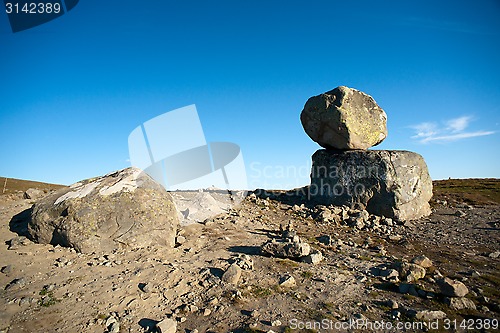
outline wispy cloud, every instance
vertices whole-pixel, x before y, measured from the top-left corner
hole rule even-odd
[[[483,130],[475,131],[465,131],[474,118],[471,116],[461,116],[461,117],[450,119],[443,122],[441,126],[434,122],[425,122],[411,126],[414,129],[415,133],[411,138],[415,139],[421,143],[442,142],[451,142],[469,138],[491,135],[495,133],[494,131],[487,131]]]

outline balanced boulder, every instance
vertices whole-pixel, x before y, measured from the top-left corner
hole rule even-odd
[[[387,126],[386,128],[387,116],[383,109],[379,107],[372,97],[360,91],[343,86],[341,86],[322,94],[309,98],[302,111],[300,117],[303,128],[309,137],[320,145],[325,148],[342,150],[355,149],[367,149],[380,143],[387,137]]]
[[[179,223],[175,206],[169,193],[145,173],[136,168],[128,168],[107,175],[86,180],[74,184],[69,187],[61,189],[37,202],[32,207],[31,221],[28,226],[28,231],[32,239],[36,242],[71,247],[83,253],[109,251],[120,246],[137,247],[145,247],[151,245],[158,245],[173,247],[175,243],[176,230]]]
[[[428,202],[432,196],[432,182],[425,161],[419,154],[407,151],[370,150],[366,151],[355,150],[339,152],[322,149],[315,152],[312,157],[311,184],[309,188],[309,197],[325,205],[346,205],[352,208],[360,206],[372,214],[394,218],[402,221],[416,219],[430,214],[431,210]]]

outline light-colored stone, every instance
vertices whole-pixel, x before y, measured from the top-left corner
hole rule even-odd
[[[448,316],[442,311],[422,310],[421,311],[417,311],[415,318],[422,321],[429,322],[446,318]]]
[[[301,259],[303,262],[316,265],[316,264],[320,263],[323,259],[323,256],[321,252],[317,250],[313,250],[313,252],[306,256]]]
[[[397,265],[400,277],[405,281],[410,283],[416,281],[425,277],[426,271],[424,268],[418,265],[410,263],[401,263]]]
[[[421,256],[414,257],[411,261],[412,263],[420,266],[424,268],[429,268],[433,266],[433,264],[431,260],[427,257],[424,255],[419,255]]]
[[[80,252],[88,253],[93,252],[109,252],[123,245],[133,248],[140,248],[152,245],[174,247],[176,230],[179,223],[176,210],[170,194],[165,189],[146,174],[135,168],[128,168],[104,176],[86,180],[60,190],[40,200],[33,205],[31,220],[28,227],[28,231],[33,239],[39,243],[56,244],[73,248]]]
[[[176,333],[177,331],[177,322],[174,320],[170,318],[167,318],[163,320],[156,324],[156,329],[157,329],[159,333]]]
[[[317,96],[311,97],[306,103],[300,117],[304,129],[308,136],[323,147],[343,150],[350,149],[367,149],[380,143],[387,137],[387,116],[383,109],[379,107],[372,97],[360,91],[343,86],[341,86]]]
[[[296,286],[296,281],[294,277],[288,274],[287,274],[280,279],[279,286],[286,288],[292,288]]]
[[[450,279],[451,278],[443,278],[436,281],[439,286],[442,294],[446,296],[453,297],[462,297],[466,295],[469,291],[467,287],[462,282]]]
[[[445,303],[449,305],[452,309],[456,310],[471,309],[475,310],[476,306],[474,302],[470,299],[463,297],[449,297],[445,298]]]
[[[224,273],[222,277],[222,281],[230,284],[237,285],[241,276],[242,272],[242,270],[236,263],[232,263],[229,267]]]
[[[45,197],[45,192],[39,189],[34,188],[30,188],[24,192],[23,197],[26,199],[38,199],[43,197],[44,195]]]

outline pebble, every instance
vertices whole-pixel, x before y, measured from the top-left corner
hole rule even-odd
[[[274,327],[281,326],[282,324],[280,320],[274,320],[272,321],[271,322],[271,326]]]

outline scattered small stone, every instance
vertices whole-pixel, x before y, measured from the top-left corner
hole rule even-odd
[[[225,272],[222,277],[222,281],[226,283],[237,285],[241,276],[242,272],[242,270],[236,263],[232,263],[229,267]]]
[[[250,314],[250,315],[252,318],[256,318],[260,316],[260,313],[256,310],[252,310]]]
[[[323,256],[321,252],[317,250],[313,250],[313,252],[306,256],[301,259],[303,262],[315,265],[319,263],[323,260]]]
[[[496,251],[491,253],[488,255],[489,258],[496,259],[500,257],[500,251]]]
[[[203,310],[203,316],[205,316],[205,317],[210,315],[212,311],[210,309],[206,308]]]
[[[6,265],[8,266],[3,266],[0,271],[4,274],[8,276],[9,275],[12,273],[13,267],[12,265]]]
[[[282,324],[280,320],[274,320],[272,321],[271,322],[271,326],[274,327],[281,326]]]
[[[237,265],[243,270],[253,270],[254,268],[254,262],[252,258],[249,255],[245,254],[240,254],[235,258],[233,258],[228,261],[232,264],[234,263]]]
[[[402,237],[401,235],[390,235],[389,238],[389,240],[394,241],[399,241],[403,238]]]
[[[108,333],[118,333],[120,330],[120,326],[118,321],[114,316],[110,316],[106,321],[105,325]]]
[[[11,291],[18,290],[22,288],[26,285],[26,281],[23,277],[12,280],[10,283],[9,282],[5,288],[6,291],[10,290]]]
[[[180,235],[176,237],[176,244],[181,245],[185,243],[186,242],[186,238],[184,236]]]
[[[466,295],[469,291],[468,289],[462,282],[450,279],[451,278],[445,278],[437,280],[437,283],[440,288],[442,294],[446,296],[453,297],[462,297]]]
[[[390,299],[385,302],[388,307],[394,310],[394,309],[398,309],[399,307],[399,305],[395,300],[391,299]]]
[[[174,320],[170,318],[167,318],[161,321],[156,324],[156,328],[159,333],[176,333],[177,329],[177,322]]]
[[[448,305],[453,309],[456,310],[471,309],[475,310],[476,306],[474,302],[470,299],[463,297],[446,297],[444,301]]]
[[[380,269],[378,273],[378,275],[387,279],[389,279],[393,277],[399,277],[399,272],[396,270],[394,269],[388,268],[386,269]]]
[[[288,274],[286,275],[280,279],[279,285],[282,287],[287,288],[292,288],[296,286],[296,281],[294,277]]]
[[[149,283],[145,283],[140,285],[140,289],[145,293],[150,293],[152,290],[152,288],[150,284]]]
[[[456,216],[461,218],[466,216],[466,213],[465,212],[461,210],[457,210],[454,214]]]
[[[414,282],[425,277],[426,272],[425,268],[422,267],[418,265],[409,263],[401,263],[396,266],[402,279],[403,279],[407,282]]]
[[[323,235],[319,237],[318,236],[318,241],[323,244],[329,246],[331,246],[335,244],[335,240],[329,235]]]
[[[420,266],[424,268],[429,268],[433,266],[433,264],[431,260],[427,257],[424,255],[419,255],[421,256],[414,257],[411,261],[412,263]]]
[[[30,242],[28,238],[24,236],[16,236],[8,241],[8,250],[17,250],[22,247],[28,245]]]
[[[422,311],[417,311],[415,315],[415,318],[422,321],[426,321],[428,322],[443,319],[447,317],[446,313],[442,311],[420,310]]]

